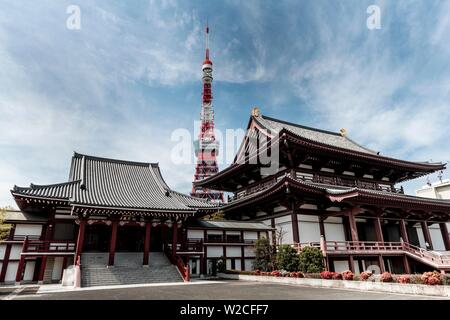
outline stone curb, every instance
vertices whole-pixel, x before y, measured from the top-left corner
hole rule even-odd
[[[435,296],[450,297],[450,286],[442,286],[444,285],[435,286],[419,284],[407,284],[389,283],[365,281],[328,280],[321,279],[298,278],[263,276],[258,276],[234,274],[229,274],[219,273],[218,276],[225,279],[241,280],[261,282],[267,282],[314,287],[349,289],[363,291],[370,291],[394,293],[405,294],[418,295]]]

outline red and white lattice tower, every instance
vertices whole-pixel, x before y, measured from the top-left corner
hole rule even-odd
[[[212,103],[212,83],[213,79],[212,74],[212,63],[209,57],[209,29],[207,24],[206,29],[206,56],[202,68],[203,75],[202,77],[203,87],[201,117],[201,126],[198,138],[194,143],[197,160],[194,178],[194,181],[202,180],[211,176],[218,172],[218,167],[216,157],[218,155],[219,145],[215,139],[214,128],[214,115]],[[192,196],[200,198],[208,199],[214,202],[223,202],[223,193],[218,191],[193,186],[191,194]]]

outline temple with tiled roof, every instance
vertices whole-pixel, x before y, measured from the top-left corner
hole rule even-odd
[[[74,153],[71,163],[68,181],[49,185],[32,184],[28,187],[15,186],[11,191],[20,211],[9,211],[5,220],[13,225],[7,241],[0,242],[0,283],[24,283],[37,281],[43,283],[55,281],[67,282],[72,271],[72,284],[76,286],[88,286],[108,283],[113,278],[119,284],[138,282],[170,281],[189,280],[191,276],[216,273],[218,259],[222,256],[227,265],[248,270],[252,268],[253,253],[250,249],[258,237],[267,236],[271,228],[259,222],[253,223],[225,221],[221,223],[197,220],[218,210],[218,204],[211,201],[197,198],[172,190],[164,180],[158,164],[119,160]],[[171,269],[171,263],[177,267],[177,273]]]
[[[450,243],[447,224],[450,219],[450,200],[424,198],[405,194],[399,183],[445,169],[445,164],[409,161],[386,156],[362,146],[348,137],[347,130],[342,129],[337,133],[304,126],[261,115],[258,109],[254,109],[248,123],[246,135],[232,164],[215,175],[195,183],[200,187],[231,192],[235,194],[220,208],[228,219],[261,222],[274,228],[271,238],[274,243],[292,244],[300,250],[305,246],[319,246],[326,258],[327,268],[332,271],[352,270],[358,273],[374,267],[380,272],[408,273],[436,269],[446,272],[450,271]],[[276,239],[277,232],[283,239]]]

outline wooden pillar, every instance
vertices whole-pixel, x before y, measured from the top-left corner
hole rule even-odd
[[[38,279],[38,284],[43,284],[45,272],[46,267],[47,257],[45,254],[42,258],[40,268]]]
[[[201,258],[201,274],[206,275],[207,273],[207,247],[205,244],[207,241],[207,230],[205,229],[203,233],[203,254]]]
[[[244,271],[245,269],[245,246],[243,245],[241,245],[241,271]],[[241,236],[241,242],[244,243],[244,231],[242,230],[239,232],[241,233],[240,238]]]
[[[407,230],[405,221],[404,219],[400,219],[399,221],[400,229],[400,234],[404,242],[409,243],[409,238]]]
[[[7,243],[6,246],[2,264],[2,267],[0,273],[0,282],[4,282],[9,262],[10,252],[11,254],[12,245],[11,243]],[[13,240],[15,232],[15,225],[13,225],[13,226],[10,230],[8,238],[8,240]]]
[[[319,222],[320,234],[326,242],[325,228],[324,225],[324,219],[321,217],[319,217]]]
[[[298,220],[297,213],[295,208],[295,204],[292,204],[292,211],[291,215],[292,229],[294,245],[300,243],[299,230],[298,224]]]
[[[352,255],[350,255],[349,258],[349,268],[353,273],[355,272],[354,265],[354,259]]]
[[[421,221],[421,225],[425,241],[429,244],[429,245],[430,246],[425,249],[432,250],[433,250],[433,246],[430,233],[429,234],[429,229],[427,224],[426,221]]]
[[[173,259],[176,255],[177,249],[177,238],[178,224],[176,220],[175,220],[172,225],[172,231],[173,229],[172,238],[172,255]]]
[[[349,215],[349,225],[350,229],[351,241],[359,241],[358,238],[358,234],[356,221],[355,216],[352,209],[352,211]]]
[[[411,271],[408,259],[406,253],[403,257],[403,261],[404,271],[406,274],[410,274],[411,272]]]
[[[227,242],[226,237],[226,232],[225,228],[222,232],[222,237],[223,241],[222,244],[223,242],[222,250],[223,252],[222,251],[222,255],[226,260],[226,247],[225,243]]]
[[[382,232],[381,219],[378,217],[377,216],[374,220],[374,224],[376,236],[377,241],[380,242],[384,242],[383,234]]]
[[[386,271],[383,257],[380,255],[378,256],[379,264],[379,265],[381,273],[384,273]]]
[[[17,270],[16,275],[16,285],[19,285],[21,280],[22,280],[22,277],[25,265],[25,255],[21,254],[20,259]],[[28,245],[28,237],[25,237],[22,248],[22,252],[26,252]]]
[[[149,265],[149,253],[150,249],[151,233],[151,222],[149,221],[147,221],[145,225],[145,233],[144,246],[143,261],[143,265],[145,266]]]
[[[110,243],[109,253],[108,266],[113,266],[114,264],[115,254],[117,238],[118,226],[118,221],[112,221],[112,229]]]
[[[78,257],[81,255],[83,247],[84,242],[85,228],[86,224],[86,220],[82,219],[80,219],[78,234],[77,240],[76,251],[74,259],[74,264],[78,263],[77,262]]]
[[[443,222],[439,224],[441,232],[442,235],[445,248],[446,251],[450,251],[450,239],[447,226],[445,222]]]

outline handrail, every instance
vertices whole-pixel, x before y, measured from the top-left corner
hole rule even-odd
[[[350,187],[358,187],[366,189],[378,190],[383,191],[400,194],[404,194],[404,190],[403,187],[398,188],[391,186],[387,181],[386,185],[379,181],[372,181],[355,178],[351,176],[345,176],[333,174],[310,172],[305,172],[299,169],[294,170],[293,175],[290,170],[286,169],[274,175],[253,183],[238,192],[229,200],[233,201],[262,190],[275,184],[284,176],[286,176],[296,180],[308,181],[316,183],[320,183],[345,186]]]
[[[27,240],[27,244],[24,248],[23,252],[75,252],[75,242],[71,241],[59,240]]]
[[[313,242],[293,244],[291,245],[299,252],[305,247],[309,246],[312,247],[319,247],[326,253],[339,253],[343,252],[354,253],[380,253],[396,251],[409,253],[421,259],[439,266],[443,266],[447,267],[450,266],[450,255],[441,255],[435,252],[424,249],[403,241],[397,242],[358,241],[323,241],[323,249],[320,242]]]
[[[177,267],[182,277],[185,282],[189,282],[190,280],[190,268],[188,263],[186,266],[180,256],[177,255],[173,256],[169,246],[168,245],[164,245],[164,251],[170,262]]]

